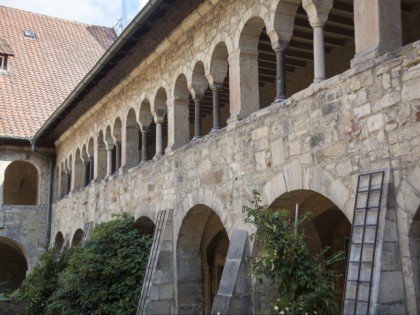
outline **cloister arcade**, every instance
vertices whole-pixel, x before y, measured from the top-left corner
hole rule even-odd
[[[366,27],[360,20],[361,12],[354,12],[352,0],[327,1],[320,4],[306,1],[273,1],[275,14],[264,12],[258,5],[247,11],[243,24],[227,33],[214,39],[206,55],[199,54],[173,76],[172,81],[156,82],[155,91],[140,91],[143,101],[130,105],[116,117],[108,117],[94,126],[83,142],[76,148],[67,148],[66,153],[61,154],[56,173],[56,200],[63,197],[72,191],[84,188],[92,181],[99,181],[125,169],[137,166],[153,159],[157,159],[190,142],[198,141],[202,137],[226,127],[233,128],[237,122],[274,102],[280,102],[310,85],[338,74],[349,68],[350,63],[357,63],[360,54],[358,50],[362,50]],[[410,10],[419,3],[403,0],[400,4],[396,2],[387,4],[393,11],[392,18],[398,20],[398,15],[401,11],[403,36],[399,35],[400,45],[417,40],[420,36],[414,29],[416,10]],[[365,2],[357,0],[357,7],[364,7]],[[354,21],[358,21],[356,28]]]

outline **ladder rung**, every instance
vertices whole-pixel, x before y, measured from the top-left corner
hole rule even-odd
[[[375,192],[383,190],[380,188],[376,188],[372,189],[369,189],[356,191],[359,193],[362,193]]]
[[[349,263],[360,264],[366,263],[371,264],[373,264],[373,261],[349,261]]]
[[[355,208],[355,212],[356,211],[366,210],[379,209],[379,205],[377,206],[363,207]]]
[[[348,282],[352,282],[363,283],[370,283],[370,281],[366,280],[357,280],[347,279]]]
[[[352,242],[352,246],[353,245],[359,246],[364,245],[362,246],[366,245],[371,246],[377,244],[375,243],[366,243],[368,242],[364,243],[356,243]]]
[[[379,225],[375,224],[369,224],[363,225],[364,224],[360,225],[355,225],[352,227],[376,227]]]

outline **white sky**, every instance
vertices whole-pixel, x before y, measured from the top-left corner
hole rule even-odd
[[[110,27],[114,26],[119,18],[121,18],[122,4],[122,0],[0,0],[0,5],[38,13],[70,20],[82,22],[90,24]],[[149,0],[128,0],[127,2],[139,1],[142,8]],[[130,12],[129,18],[135,17],[134,13]]]

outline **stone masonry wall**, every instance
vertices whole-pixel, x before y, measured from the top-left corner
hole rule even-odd
[[[385,229],[389,228],[394,234],[390,235],[383,231],[392,250],[390,259],[399,258],[393,263],[382,257],[384,268],[393,271],[388,280],[378,281],[379,304],[391,309],[405,310],[414,315],[417,311],[413,295],[412,270],[407,242],[411,221],[420,201],[420,123],[420,42],[415,42],[395,52],[367,62],[297,93],[280,104],[274,104],[233,125],[229,126],[216,135],[207,135],[199,141],[182,146],[163,158],[136,166],[74,192],[54,204],[53,232],[52,240],[59,231],[71,238],[75,231],[89,221],[101,222],[111,219],[111,214],[123,211],[133,213],[136,217],[147,216],[154,220],[158,210],[173,209],[175,244],[183,218],[191,207],[197,204],[206,204],[218,214],[229,235],[234,228],[253,229],[243,223],[242,205],[248,204],[253,189],[261,190],[264,201],[269,204],[284,193],[299,189],[313,190],[327,197],[339,207],[351,223],[354,203],[354,194],[358,173],[384,169],[387,173],[386,181],[392,191],[390,209],[395,206],[395,212],[387,213]],[[57,150],[58,160],[63,159],[93,133],[127,110],[128,104],[135,105],[139,95],[159,81],[156,61],[140,66],[146,73],[139,77],[137,70],[123,84],[119,92],[128,97],[106,97],[104,102],[82,118],[79,123],[59,140]],[[175,48],[173,59],[160,61],[173,70],[190,55],[179,59]],[[397,285],[403,293],[396,297],[393,293],[393,285]],[[208,21],[210,31],[214,21]],[[199,21],[197,28],[204,27]],[[402,267],[400,257],[405,259]]]

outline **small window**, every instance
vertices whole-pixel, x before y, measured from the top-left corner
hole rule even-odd
[[[7,55],[1,55],[0,53],[0,74],[2,74],[6,73],[8,69],[7,64]]]
[[[36,39],[36,35],[35,32],[27,30],[23,31],[24,36],[29,38]]]

